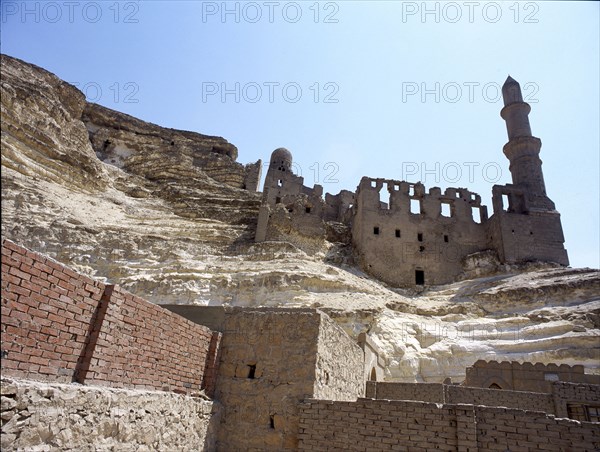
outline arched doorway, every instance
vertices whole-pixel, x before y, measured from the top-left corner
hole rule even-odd
[[[376,369],[373,367],[371,371],[369,380],[372,381],[377,381],[377,378]]]

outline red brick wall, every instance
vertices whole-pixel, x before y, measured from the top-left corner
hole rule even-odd
[[[27,250],[7,240],[2,240],[2,281],[1,285],[2,311],[1,333],[2,353],[2,375],[65,382],[72,381],[79,358],[84,349],[89,327],[104,289],[103,284],[78,274],[54,261]]]
[[[153,388],[173,390],[177,392],[200,391],[212,333],[210,329],[196,324],[180,316],[125,291],[119,287],[115,287],[101,328],[87,376],[86,382],[121,387]]]
[[[195,324],[180,316],[129,293],[117,286],[107,285],[78,274],[53,260],[27,250],[8,240],[2,240],[2,317],[1,330],[2,352],[2,373],[8,376],[64,382],[75,381],[109,386],[166,390],[189,393],[205,388],[207,392],[213,390],[221,335],[214,336],[209,328]]]

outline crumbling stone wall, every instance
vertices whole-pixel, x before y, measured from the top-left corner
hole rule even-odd
[[[54,384],[2,378],[1,384],[2,402],[2,424],[1,447],[3,451],[32,450],[51,450],[72,451],[95,450],[144,451],[156,450],[173,451],[193,451],[214,450],[208,434],[213,410],[213,402],[166,392],[90,387],[74,384]]]
[[[27,250],[8,240],[2,240],[2,373],[6,376],[62,382],[77,381],[109,386],[169,390],[185,393],[197,392],[204,387],[209,393],[213,390],[218,340],[211,348],[212,331],[131,294],[116,286],[109,286],[80,275],[55,261]],[[204,382],[205,369],[212,378]]]
[[[555,451],[570,450],[576,451],[595,450],[600,447],[600,430],[597,423],[581,422],[565,419],[559,419],[544,413],[512,409],[465,405],[440,404],[410,401],[400,401],[361,399],[355,402],[316,400],[310,399],[301,405],[300,416],[299,450],[357,451],[412,450],[484,451],[491,450],[551,450]]]
[[[396,286],[442,284],[456,279],[463,271],[463,260],[467,255],[491,248],[486,228],[487,210],[481,203],[480,196],[465,189],[449,188],[442,193],[438,187],[432,187],[427,194],[423,185],[394,180],[363,177],[357,190],[355,215],[353,219],[352,240],[358,260],[363,270],[379,279]],[[480,222],[475,221],[473,210],[480,211]],[[443,216],[442,205],[448,206],[447,216]],[[418,280],[417,272],[422,272],[422,281]],[[412,210],[411,204],[419,205],[418,209]]]
[[[356,343],[328,316],[324,314],[320,314],[316,363],[314,386],[314,390],[311,397],[332,400],[353,400],[364,395],[365,382],[364,373],[364,353]]]

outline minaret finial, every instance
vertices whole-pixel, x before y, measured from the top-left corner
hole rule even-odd
[[[523,100],[519,83],[509,75],[506,80],[502,88],[502,93],[505,106],[512,103],[517,102],[523,102]]]

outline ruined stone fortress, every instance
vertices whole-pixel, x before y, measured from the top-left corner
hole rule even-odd
[[[336,195],[326,194],[323,200],[323,186],[305,187],[302,178],[292,173],[292,154],[282,147],[272,153],[263,191],[263,202],[259,214],[256,241],[286,240],[309,252],[317,239],[327,237],[329,223],[337,221],[349,229],[355,256],[365,272],[393,286],[434,285],[453,282],[464,272],[467,258],[476,259],[477,253],[492,251],[501,263],[516,263],[532,261],[554,262],[565,266],[569,264],[559,214],[546,192],[540,157],[541,141],[532,135],[528,117],[530,106],[524,102],[518,82],[508,77],[502,89],[504,104],[501,115],[506,122],[509,140],[502,149],[509,160],[513,184],[492,187],[493,216],[489,217],[479,195],[463,188],[447,188],[443,194],[437,186],[427,192],[421,183],[363,177],[355,193],[343,191]],[[389,202],[382,202],[384,186],[389,196]]]
[[[582,366],[476,361],[462,384],[406,383],[381,382],[383,371],[378,349],[365,333],[360,336],[358,344],[323,312],[316,309],[234,308],[181,305],[158,306],[133,295],[118,286],[104,284],[84,276],[44,256],[4,239],[2,243],[2,450],[43,450],[280,451],[287,450],[330,451],[439,450],[458,451],[511,450],[591,451],[600,449],[600,376],[585,374]]]

